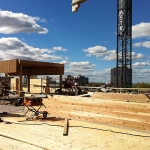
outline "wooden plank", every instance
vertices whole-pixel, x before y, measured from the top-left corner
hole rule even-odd
[[[103,98],[109,98],[114,99],[112,98],[118,99],[116,98],[121,99],[127,99],[125,100],[132,99],[142,99],[140,98],[145,99],[146,99],[148,98],[144,95],[146,94],[123,94],[113,93],[115,94],[111,93],[103,93],[97,94],[99,93],[93,93],[95,94],[91,95],[92,97]]]
[[[59,104],[60,102],[61,101],[61,104],[71,105],[75,105],[86,106],[84,105],[91,107],[96,107],[100,108],[111,109],[121,111],[139,112],[140,114],[140,112],[145,113],[150,113],[150,105],[144,105],[142,102],[140,105],[136,103],[118,102],[119,103],[110,102],[106,101],[108,102],[103,101],[95,102],[91,101],[93,102],[86,102],[79,100],[81,101],[66,100],[66,101],[61,99],[61,100],[56,100],[56,99],[53,101],[58,101]],[[47,103],[46,100],[45,102]],[[52,100],[51,103],[53,102]]]
[[[60,70],[55,68],[56,69],[51,68],[47,69],[48,68],[42,69],[38,68],[40,69],[31,69],[30,75],[60,75]],[[29,70],[25,69],[22,71],[22,75],[28,75],[29,74]],[[18,70],[16,73],[9,73],[10,76],[18,76],[19,72]]]
[[[134,129],[137,130],[150,131],[150,113],[149,115],[150,110],[150,106],[149,104],[137,103],[117,102],[106,101],[94,100],[87,98],[77,99],[77,97],[71,97],[67,96],[67,97],[63,96],[59,96],[55,97],[55,96],[43,101],[47,108],[47,110],[51,115],[55,115],[64,118],[68,119],[72,119],[90,122],[93,123],[99,123],[113,126],[117,126],[121,127]]]
[[[22,88],[22,65],[20,63],[19,68],[19,91],[18,96],[21,97],[22,97],[22,92],[21,94]]]
[[[146,114],[141,113],[143,114],[128,112],[122,112],[116,111],[105,109],[101,109],[97,110],[99,109],[95,110],[95,109],[91,107],[91,109],[90,109],[85,106],[85,108],[84,108],[77,106],[73,106],[67,105],[66,108],[60,105],[60,106],[52,104],[50,105],[52,106],[47,105],[47,109],[58,110],[71,112],[80,113],[80,114],[85,113],[89,115],[93,114],[96,115],[107,117],[108,116],[119,118],[122,118],[134,120],[140,121],[138,120],[145,122],[149,122],[150,118],[150,115],[146,113]]]
[[[45,68],[31,69],[31,70],[30,74],[33,75],[38,75],[36,74],[41,75],[52,75],[50,74],[55,75],[60,75],[60,69],[58,68],[51,67],[53,68],[49,67],[51,68]]]
[[[90,115],[91,114],[106,116],[110,116],[120,118],[129,118],[133,120],[137,120],[138,122],[138,120],[145,121],[145,122],[150,120],[150,116],[148,113],[147,115],[142,113],[143,114],[128,112],[124,112],[114,111],[110,109],[111,110],[105,109],[96,109],[91,107],[91,110],[90,107],[85,107],[87,106],[83,107],[77,106],[73,106],[67,105],[65,108],[65,104],[63,107],[63,105],[59,105],[51,103],[51,105],[47,105],[47,109],[49,109],[58,110],[72,112],[70,111],[76,112],[80,112],[82,115],[82,113],[86,113]]]
[[[109,100],[105,99],[95,99],[89,98],[85,97],[87,98],[79,97],[73,97],[69,96],[71,97],[65,96],[67,97],[63,96],[65,97],[61,96],[61,98],[59,97],[55,97],[52,99],[58,99],[65,100],[69,99],[68,100],[70,99],[72,101],[73,100],[77,100],[77,101],[81,100],[85,100],[86,102],[86,99],[89,103],[89,101],[94,102],[92,101],[97,102],[102,102],[103,101],[108,102],[112,104],[115,104],[117,102],[111,101],[108,99]],[[136,103],[131,103],[123,102],[124,104],[137,105]],[[122,105],[122,101],[118,102],[117,103],[117,104],[121,103]],[[148,104],[145,104],[146,107]],[[145,96],[144,94],[143,96]],[[149,102],[149,104],[150,104],[150,103]]]
[[[65,118],[77,120],[89,122],[94,123],[98,123],[108,125],[122,127],[132,129],[143,131],[148,131],[149,133],[150,129],[150,124],[148,123],[138,122],[131,120],[133,121],[120,119],[110,117],[106,117],[90,116],[81,115],[74,113],[69,112],[65,111],[67,112],[59,111],[60,110],[55,111],[51,110],[50,112],[52,116],[56,116],[55,115],[60,117]]]
[[[0,72],[3,73],[15,73],[17,70],[17,60],[15,59],[13,60],[9,60],[1,61],[0,64]]]
[[[92,95],[91,98],[94,99],[105,99],[114,101],[118,101],[131,102],[145,103],[149,103],[150,101],[149,99],[143,96],[142,98],[138,98],[140,97],[136,98],[124,97],[125,98],[111,97],[105,97],[96,95]]]
[[[16,59],[11,61],[13,62],[11,67],[12,69],[11,73],[12,72],[17,72],[18,64],[18,60]]]
[[[0,72],[2,68],[2,62],[0,62]]]
[[[126,100],[132,100],[143,99],[147,99],[147,100],[149,99],[144,96],[145,95],[133,97],[131,96],[125,96],[127,95],[121,96],[116,96],[118,95],[112,96],[107,96],[95,95],[91,95],[92,98],[96,98],[94,97],[99,98],[112,99]]]
[[[65,119],[64,124],[64,129],[63,134],[64,136],[68,135],[68,119]]]
[[[116,106],[110,106],[112,107],[105,105],[107,106],[97,105],[85,105],[87,104],[82,105],[78,105],[72,104],[74,105],[68,104],[56,103],[50,102],[52,103],[47,104],[49,103],[45,103],[45,105],[47,105],[49,107],[56,107],[58,109],[65,109],[65,106],[67,109],[67,105],[69,107],[70,111],[80,111],[84,110],[85,111],[98,113],[98,114],[102,112],[103,111],[117,112],[119,111],[123,112],[138,113],[149,113],[149,108],[148,111],[145,107],[145,110],[140,108],[123,108],[125,107],[121,108],[116,107],[118,108],[114,107]]]
[[[44,67],[59,67],[57,68],[62,67],[64,67],[64,64],[60,64],[51,62],[52,63],[48,62],[43,62],[35,61],[21,60],[20,60],[20,64],[22,64],[24,66],[31,66]]]
[[[21,60],[13,59],[15,60],[10,60],[0,61],[0,73],[9,73],[9,75],[14,76],[18,76],[19,74],[18,65],[19,63],[22,64],[23,68],[22,75],[28,75],[29,73],[28,69],[31,69],[31,75],[60,75],[62,71],[62,74],[64,74],[64,64],[51,63],[45,62],[37,62],[33,61]],[[32,69],[35,68],[37,69]],[[24,69],[25,67],[25,71]]]

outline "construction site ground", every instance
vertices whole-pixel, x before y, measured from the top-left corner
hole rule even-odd
[[[4,121],[0,123],[0,150],[9,150],[13,149],[18,150],[25,150],[29,149],[34,150],[40,150],[44,149],[53,150],[130,150],[150,150],[150,133],[141,132],[120,128],[113,127],[105,125],[96,124],[78,121],[76,120],[69,120],[69,126],[67,135],[63,135],[64,125],[64,119],[56,116],[52,116],[48,115],[44,120],[42,116],[34,117],[33,120],[26,120],[26,116],[22,116],[23,112],[23,106],[16,107],[12,105],[0,105],[0,118]]]

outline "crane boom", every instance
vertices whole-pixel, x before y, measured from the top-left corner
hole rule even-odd
[[[72,12],[77,12],[79,7],[80,7],[80,4],[88,0],[72,0]]]

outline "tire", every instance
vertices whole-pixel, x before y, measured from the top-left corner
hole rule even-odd
[[[35,116],[38,116],[39,114],[39,112],[37,110],[35,113]]]
[[[43,112],[43,118],[47,118],[47,112]]]

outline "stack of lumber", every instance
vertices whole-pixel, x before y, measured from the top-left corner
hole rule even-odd
[[[134,130],[147,131],[145,132],[150,131],[150,104],[148,103],[127,102],[123,101],[101,100],[103,99],[94,99],[86,97],[86,98],[74,96],[55,96],[51,97],[47,98],[49,99],[44,99],[44,104],[45,104],[47,108],[46,108],[50,115],[64,118],[69,119],[84,121],[92,123],[101,124],[126,128]]]
[[[105,99],[109,100],[108,99],[110,100],[123,101],[133,102],[144,103],[150,102],[150,99],[144,94],[136,94],[120,93],[108,93],[96,92],[90,96],[92,97],[90,98],[97,99]]]

